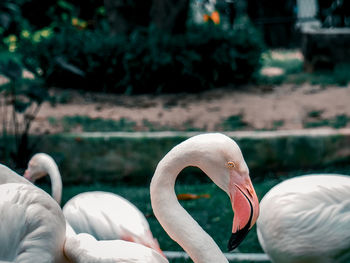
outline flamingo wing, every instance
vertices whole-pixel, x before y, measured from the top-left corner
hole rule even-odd
[[[17,183],[33,185],[30,182],[10,169],[9,168],[5,166],[0,164],[0,184],[13,183]]]
[[[298,262],[302,260],[309,262],[348,262],[346,261],[333,261],[339,257],[343,257],[347,255],[348,260],[350,257],[350,230],[348,227],[350,223],[350,178],[345,176],[337,175],[308,175],[287,180],[281,183],[270,190],[261,201],[261,210],[257,225],[258,238],[264,250],[273,260],[273,262]]]
[[[26,263],[33,262],[45,263],[64,262],[64,258],[62,253],[65,237],[65,221],[60,209],[56,202],[48,195],[43,191],[29,184],[9,183],[0,185],[0,259],[5,261]]]
[[[93,263],[97,262],[102,263],[126,262],[135,263],[167,263],[168,261],[161,255],[154,250],[136,243],[129,242],[121,240],[110,240],[98,241],[91,235],[84,233],[68,237],[65,244],[65,254],[71,262],[82,263]]]
[[[76,233],[88,233],[92,235],[98,240],[110,240],[121,239],[140,243],[146,245],[147,243],[154,242],[153,239],[148,222],[142,213],[130,202],[122,197],[112,193],[95,191],[79,194],[66,203],[63,209],[63,212],[67,220]]]

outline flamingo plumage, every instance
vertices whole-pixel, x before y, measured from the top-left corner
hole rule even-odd
[[[144,262],[151,263],[155,262],[160,263],[164,263],[168,262],[163,256],[154,250],[136,243],[119,240],[98,241],[92,236],[88,234],[76,234],[72,231],[66,230],[66,221],[61,209],[56,201],[50,197],[47,193],[25,180],[5,166],[0,165],[0,209],[0,262],[73,263],[103,263],[122,262],[139,263]]]
[[[150,185],[152,207],[155,215],[164,229],[189,255],[195,263],[229,262],[214,241],[183,208],[178,201],[174,189],[176,178],[181,170],[188,166],[197,166],[217,185],[229,195],[235,215],[233,221],[232,232],[228,247],[231,251],[238,246],[255,223],[259,214],[259,203],[249,175],[249,171],[239,147],[232,139],[222,134],[215,133],[199,135],[190,138],[171,149],[158,164]],[[92,251],[86,248],[91,247],[90,241],[94,242],[93,237],[87,234],[80,234],[80,237],[89,236],[80,243],[73,234],[66,241],[66,245],[71,245],[73,255],[78,257],[73,248],[86,247],[80,251]],[[105,249],[108,245],[104,246],[105,243],[101,243],[101,249]],[[159,260],[165,260],[158,252],[153,251],[162,258]],[[70,256],[70,251],[66,249],[65,253]],[[79,258],[70,257],[78,262]],[[95,241],[99,242],[109,242],[107,241]]]
[[[215,242],[184,209],[179,203],[174,190],[175,182],[177,177],[181,170],[188,166],[194,166],[199,168],[218,186],[227,193],[231,201],[234,212],[234,217],[231,237],[228,246],[229,250],[235,249],[240,243],[254,224],[259,214],[259,205],[257,197],[249,175],[249,171],[239,147],[232,139],[225,135],[217,133],[209,133],[191,137],[170,150],[158,164],[150,185],[151,201],[154,214],[164,229],[172,239],[176,241],[189,255],[195,263],[214,263],[228,262],[225,256]]]
[[[67,221],[76,233],[88,233],[98,240],[125,240],[141,244],[154,249],[163,254],[157,241],[153,236],[146,218],[138,208],[126,199],[116,194],[102,191],[92,191],[79,194],[75,196],[66,203],[63,208],[63,213]],[[50,176],[52,192],[52,196],[59,204],[61,200],[62,188],[62,181],[60,173],[56,163],[52,157],[44,153],[37,153],[31,159],[25,172],[24,177],[33,182],[46,175]]]
[[[257,232],[260,244],[265,252],[270,257],[272,262],[285,263],[297,263],[304,262],[313,263],[350,262],[350,177],[344,175],[330,174],[320,174],[316,175],[306,175],[286,180],[272,188],[262,199],[260,205],[261,210],[259,218],[257,221]]]

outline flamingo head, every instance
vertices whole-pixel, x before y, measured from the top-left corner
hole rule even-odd
[[[33,183],[37,180],[47,175],[47,169],[46,162],[47,164],[47,159],[51,157],[44,153],[37,153],[29,161],[27,169],[25,170],[24,177],[28,180]]]
[[[206,140],[205,145],[200,151],[198,166],[211,178],[214,183],[227,193],[230,198],[234,214],[232,234],[228,244],[228,248],[230,251],[234,249],[242,242],[249,231],[255,223],[259,214],[259,202],[249,175],[249,170],[238,145],[230,138],[222,134],[208,134],[203,136],[203,140]],[[208,136],[212,136],[212,138],[208,138]]]

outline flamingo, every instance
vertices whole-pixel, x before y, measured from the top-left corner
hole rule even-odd
[[[238,246],[255,223],[259,213],[259,206],[258,199],[249,176],[249,171],[239,147],[233,140],[225,135],[217,133],[210,133],[194,136],[177,145],[171,150],[164,157],[158,164],[152,179],[150,187],[151,201],[153,211],[156,217],[164,229],[172,239],[176,241],[189,255],[195,263],[214,263],[228,262],[226,258],[214,241],[185,210],[179,203],[174,191],[174,187],[176,179],[181,170],[188,166],[194,166],[198,167],[217,185],[230,196],[234,215],[232,234],[228,246],[229,250],[232,250]]]
[[[0,262],[69,263],[103,263],[122,262],[139,263],[143,262],[150,263],[164,263],[168,262],[164,257],[154,250],[136,243],[129,242],[121,240],[114,240],[98,241],[92,236],[88,234],[76,234],[66,230],[66,222],[61,209],[57,202],[50,197],[47,193],[28,182],[22,180],[19,175],[2,165],[0,165],[0,249]]]
[[[115,240],[119,239],[138,243],[154,249],[160,253],[163,254],[156,239],[153,236],[146,218],[138,208],[126,199],[118,195],[111,193],[99,191],[92,191],[79,194],[68,201],[63,208],[63,213],[67,221],[75,233],[88,233],[98,240]],[[62,192],[62,179],[58,168],[53,158],[47,154],[43,153],[37,153],[31,159],[25,172],[24,177],[32,182],[46,175],[49,175],[52,187],[52,196],[60,205]]]
[[[159,162],[151,182],[150,190],[151,192],[151,202],[154,213],[158,220],[170,237],[183,247],[195,263],[228,262],[224,255],[214,241],[182,207],[179,203],[174,191],[174,186],[176,178],[181,170],[188,166],[196,166],[203,170],[212,180],[217,185],[228,194],[231,200],[232,206],[235,213],[233,222],[232,233],[228,246],[230,250],[235,249],[240,243],[255,223],[259,213],[259,205],[257,197],[249,176],[249,171],[238,145],[231,139],[225,135],[216,133],[212,134],[197,135],[188,139],[176,146]],[[87,234],[80,234],[78,235],[89,236],[84,241],[79,243],[81,246],[90,247],[89,241],[92,237]],[[78,246],[74,244],[77,242],[73,234],[72,239],[64,242],[73,248]],[[99,243],[102,250],[105,243]],[[161,255],[154,250],[151,250],[157,255]],[[109,242],[107,241],[95,241],[98,242]],[[69,250],[66,254],[70,256]],[[87,249],[81,251],[91,251]]]
[[[15,172],[10,169],[4,165],[0,164],[0,175],[4,175],[2,176],[0,176],[0,185],[8,183],[18,183],[27,184],[31,185],[31,183],[27,180],[20,176]]]
[[[65,262],[63,252],[65,237],[65,223],[64,218],[59,206],[52,198],[30,184],[14,183],[8,183],[0,185],[0,260],[7,262]]]
[[[313,263],[350,262],[350,177],[344,175],[330,174],[315,174],[311,175],[306,175],[286,180],[272,188],[263,198],[260,204],[261,209],[259,218],[257,222],[257,232],[259,241],[264,251],[270,258],[272,262],[285,263],[297,263],[304,262]]]

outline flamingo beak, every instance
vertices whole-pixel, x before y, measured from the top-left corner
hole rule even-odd
[[[234,213],[234,217],[233,224],[232,234],[228,244],[228,250],[231,251],[238,247],[238,246],[244,239],[257,220],[259,212],[259,204],[258,199],[250,179],[246,180],[242,183],[238,184],[233,182],[231,178],[230,187],[230,196]]]
[[[30,168],[26,169],[24,174],[23,177],[28,180],[28,181],[33,182],[33,180],[31,176],[30,177],[30,173],[29,169]]]

